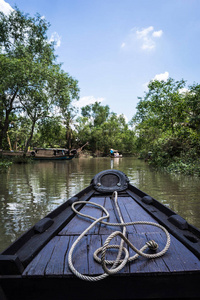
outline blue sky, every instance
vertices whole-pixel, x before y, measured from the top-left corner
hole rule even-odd
[[[63,63],[63,69],[79,81],[80,93],[79,106],[101,101],[102,105],[108,105],[112,111],[118,114],[123,113],[129,121],[135,113],[139,97],[143,97],[148,83],[151,79],[165,80],[169,77],[179,80],[185,79],[189,85],[195,82],[200,84],[200,0],[194,0],[65,0],[0,0],[0,9],[6,12],[8,8],[16,5],[19,9],[32,16],[38,13],[49,21],[51,26],[48,32],[49,38],[57,41],[56,53],[58,57],[58,61]]]

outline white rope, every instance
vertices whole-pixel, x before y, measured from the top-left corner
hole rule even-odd
[[[119,217],[120,223],[112,223],[103,220],[109,220],[109,214],[107,210],[102,206],[93,202],[83,201],[74,202],[72,205],[72,209],[75,213],[79,215],[90,219],[94,221],[90,226],[83,231],[73,244],[69,252],[68,259],[68,263],[71,270],[76,276],[83,280],[92,281],[97,281],[103,279],[109,275],[114,274],[118,272],[125,266],[127,262],[131,262],[137,259],[140,255],[149,259],[153,258],[157,258],[165,254],[168,249],[170,245],[170,236],[168,232],[164,227],[159,224],[152,222],[143,221],[129,222],[124,222],[120,209],[118,205],[118,195],[115,190],[112,197]],[[99,263],[101,263],[104,273],[98,276],[87,276],[80,273],[74,266],[72,262],[72,258],[73,252],[75,248],[82,238],[99,222],[106,225],[113,226],[123,226],[123,232],[117,231],[113,232],[105,241],[103,246],[98,249],[94,252],[94,259]],[[167,240],[164,248],[160,251],[152,254],[144,253],[145,249],[149,248],[155,251],[158,249],[158,244],[152,240],[147,242],[141,249],[137,249],[126,237],[126,227],[131,225],[148,225],[155,226],[163,230],[166,236]],[[89,204],[95,206],[100,209],[106,214],[98,219],[91,216],[78,212],[74,206],[78,204]],[[111,249],[119,249],[116,260],[106,260],[106,250]],[[121,239],[120,245],[109,245],[112,239],[116,237],[118,235]],[[129,252],[124,246],[124,242],[133,250],[137,253],[133,256],[129,258]],[[121,260],[122,252],[125,252],[125,257]],[[112,265],[110,269],[107,268],[107,265]],[[100,252],[101,254],[101,258],[97,257]]]

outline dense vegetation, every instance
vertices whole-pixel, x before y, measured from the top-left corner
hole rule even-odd
[[[54,44],[49,42],[47,36],[47,32],[49,25],[46,20],[37,15],[34,19],[16,9],[7,16],[0,12],[0,110],[0,148],[7,148],[7,140],[9,141],[10,147],[15,144],[14,148],[22,147],[26,153],[28,148],[32,143],[33,136],[36,131],[36,126],[40,123],[45,126],[45,121],[48,122],[55,115],[55,111],[58,111],[59,117],[64,125],[66,134],[69,129],[70,110],[70,106],[73,99],[78,99],[78,94],[79,90],[77,81],[62,70],[61,65],[57,63],[54,48]]]
[[[153,81],[149,83],[148,89],[143,98],[138,98],[137,112],[128,125],[124,116],[111,112],[108,105],[104,106],[97,102],[94,104],[83,107],[80,112],[73,106],[73,101],[79,99],[79,91],[78,82],[62,69],[62,65],[58,63],[53,42],[49,42],[47,35],[49,25],[46,20],[37,15],[33,18],[23,13],[16,8],[11,14],[7,15],[0,13],[0,149],[23,150],[25,154],[29,148],[38,147],[56,147],[77,148],[88,142],[87,149],[91,154],[100,155],[108,155],[110,147],[116,149],[124,155],[139,155],[143,158],[148,158],[148,152],[152,152],[150,163],[158,167],[164,167],[168,170],[200,175],[200,84],[194,84],[185,89],[186,84],[184,80],[176,81],[170,77],[167,81]]]
[[[124,115],[117,116],[116,113],[110,112],[109,106],[103,106],[96,102],[95,104],[85,106],[81,110],[81,116],[77,120],[76,126],[75,126],[78,137],[82,142],[89,141],[89,149],[94,153],[104,155],[109,155],[109,149],[113,148],[118,150],[124,154],[133,154],[136,149],[135,145],[136,139],[134,132],[129,127],[125,120]]]
[[[200,84],[192,84],[188,89],[184,88],[186,83],[184,80],[176,81],[170,78],[166,82],[162,81],[151,81],[148,87],[148,91],[143,98],[139,98],[139,102],[137,106],[137,112],[131,122],[136,123],[137,139],[137,148],[143,152],[143,155],[147,157],[148,151],[152,151],[151,163],[157,166],[165,167],[167,170],[179,172],[183,172],[187,174],[196,174],[200,175],[200,97]]]

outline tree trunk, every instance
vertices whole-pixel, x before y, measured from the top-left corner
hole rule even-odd
[[[4,123],[2,124],[2,128],[0,134],[0,148],[1,150],[3,146],[3,142],[4,138],[7,138],[7,133],[9,125],[9,116],[10,112],[8,111],[6,111],[6,115]]]
[[[6,113],[5,120],[4,122],[1,122],[0,140],[0,149],[2,149],[3,145],[3,139],[7,137],[7,133],[9,125],[9,118],[10,114],[13,109],[13,103],[18,92],[18,88],[16,88],[16,90],[12,97],[10,101],[9,107],[10,108],[6,109]],[[2,100],[3,102],[3,99]]]
[[[71,149],[71,130],[68,126],[66,134],[66,141],[67,139],[66,144],[68,149]]]
[[[32,124],[32,126],[31,130],[30,135],[26,143],[24,151],[24,155],[25,157],[28,150],[28,148],[30,144],[32,139],[35,126],[36,121],[34,120]]]

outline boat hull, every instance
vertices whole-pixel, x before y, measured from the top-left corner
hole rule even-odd
[[[33,160],[71,160],[75,157],[73,156],[54,156],[48,157],[37,156],[33,157]]]
[[[36,151],[27,152],[26,157],[30,157],[34,160],[71,160],[76,156],[74,155],[64,155],[62,152],[62,151],[55,150],[56,151],[54,154],[54,150],[49,149],[40,149]],[[24,152],[22,151],[1,151],[0,154],[5,157],[9,158],[16,157],[22,157],[24,156]],[[42,155],[40,154],[41,152],[42,154]],[[57,152],[59,153],[56,153]]]
[[[123,173],[116,170],[107,170],[96,175],[88,187],[64,203],[31,228],[21,237],[4,251],[0,256],[0,283],[2,288],[1,292],[5,299],[122,299],[196,299],[200,298],[199,284],[200,280],[200,231],[188,223],[174,212],[129,183],[128,179]],[[158,258],[150,259],[141,256],[132,262],[128,262],[119,272],[104,279],[96,282],[81,280],[73,273],[68,261],[72,247],[79,236],[95,221],[76,214],[72,209],[76,205],[77,211],[88,216],[92,216],[97,219],[102,217],[102,211],[96,208],[92,203],[103,206],[110,215],[109,223],[119,223],[113,202],[112,192],[117,192],[119,205],[124,221],[132,224],[127,227],[127,238],[139,249],[150,239],[154,239],[159,245],[158,253],[165,247],[166,237],[157,225],[163,226],[169,232],[171,240],[170,246],[165,254]],[[92,277],[100,276],[104,272],[101,266],[93,258],[93,252],[104,245],[107,238],[114,231],[122,231],[121,226],[106,225],[98,221],[83,237],[75,249],[72,260],[79,273]],[[108,259],[116,259],[116,251],[110,251]],[[129,246],[125,245],[131,256],[135,253]],[[113,243],[121,243],[117,235],[113,240]],[[135,224],[135,221],[146,222],[141,224]],[[156,226],[145,224],[155,222]],[[150,255],[153,250],[147,250]]]
[[[55,278],[51,277],[41,278],[34,278],[30,281],[29,279],[13,278],[3,284],[3,287],[6,292],[7,299],[38,300],[50,299],[55,300],[55,299],[64,300],[68,299],[73,300],[81,299],[85,300],[104,299],[109,300],[122,299],[124,300],[129,299],[200,299],[197,295],[196,288],[199,284],[199,276],[191,275],[186,278],[183,274],[177,274],[176,277],[170,280],[169,276],[163,275],[162,277],[132,276],[110,277],[106,279],[106,282],[100,281],[95,283],[95,289],[94,287],[94,283],[78,280],[71,278]],[[2,292],[2,299],[6,296]],[[16,291],[14,296],[12,291]]]

